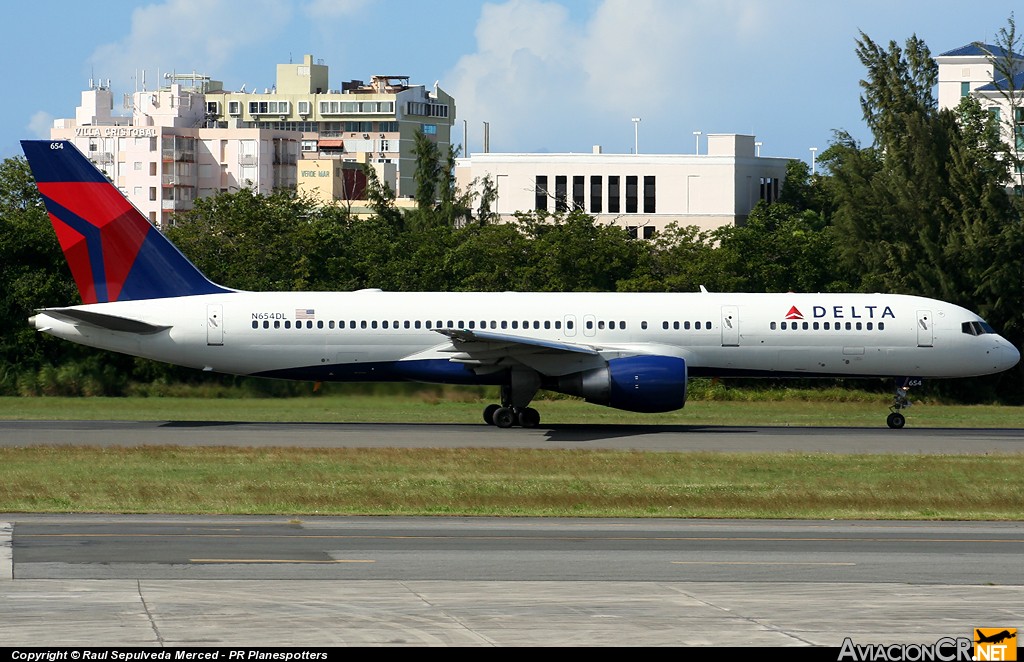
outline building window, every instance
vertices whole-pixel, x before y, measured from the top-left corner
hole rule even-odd
[[[548,207],[548,176],[537,175],[536,179],[535,192],[535,209],[541,211],[547,211]]]
[[[655,176],[644,176],[644,189],[643,193],[644,197],[643,208],[644,213],[656,213],[656,189]]]
[[[426,135],[437,135],[437,125],[433,124],[423,124],[422,127],[423,133]]]
[[[777,178],[763,177],[760,180],[760,199],[766,202],[771,203],[775,202],[778,198],[779,194],[779,181]]]
[[[591,205],[590,209],[591,213],[602,213],[602,176],[591,176],[591,189],[590,193]]]
[[[228,111],[230,115],[241,115],[241,102],[237,101],[228,101]]]
[[[626,189],[625,193],[626,197],[626,213],[638,213],[638,176],[626,176]]]
[[[620,176],[609,176],[608,181],[608,212],[615,214],[620,213]]]
[[[961,97],[965,97],[969,95],[971,90],[970,89],[970,82],[966,81],[961,83]]]
[[[298,101],[297,106],[299,115],[304,116],[311,114],[311,102],[307,100],[305,101]]]
[[[567,176],[556,176],[555,191],[555,212],[564,212],[568,210],[567,195]]]
[[[586,207],[585,206],[584,190],[585,182],[585,176],[573,176],[573,206],[575,210],[584,211]]]

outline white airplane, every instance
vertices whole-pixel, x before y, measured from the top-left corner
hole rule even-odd
[[[243,292],[208,281],[69,141],[25,141],[21,142],[84,304],[39,310],[29,321],[37,330],[81,344],[213,372],[320,382],[406,381],[500,386],[501,401],[484,409],[484,422],[501,427],[539,425],[541,415],[529,405],[540,388],[581,397],[592,403],[635,412],[667,412],[684,407],[689,377],[757,377],[898,378],[896,393],[887,424],[902,429],[908,390],[926,378],[959,378],[997,373],[1017,365],[1021,353],[977,315],[956,305],[922,297],[888,294],[598,293],[411,293],[365,290],[354,292]]]

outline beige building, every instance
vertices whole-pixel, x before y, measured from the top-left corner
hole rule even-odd
[[[414,135],[420,130],[437,144],[443,155],[451,145],[452,130],[456,117],[455,100],[436,84],[431,88],[410,84],[409,77],[400,75],[374,75],[368,84],[354,79],[332,88],[329,82],[327,65],[313,61],[313,55],[305,55],[301,64],[278,64],[275,86],[261,92],[241,90],[234,92],[217,89],[206,93],[206,106],[211,122],[220,127],[300,131],[308,135],[301,147],[304,157],[332,158],[344,161],[378,164],[395,164],[397,177],[393,188],[400,197],[412,198],[415,192]]]
[[[774,201],[778,197],[790,159],[758,156],[754,135],[712,134],[707,136],[707,152],[693,155],[669,154],[606,154],[596,147],[590,154],[512,154],[482,153],[458,161],[456,176],[459,189],[479,188],[485,176],[496,186],[497,200],[493,210],[505,220],[511,220],[515,212],[536,210],[555,212],[579,209],[593,216],[601,223],[621,225],[638,237],[649,237],[671,223],[711,230],[724,225],[743,224],[758,200]]]

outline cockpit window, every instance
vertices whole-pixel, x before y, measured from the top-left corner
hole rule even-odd
[[[983,321],[962,322],[962,333],[970,335],[977,336],[996,333],[990,325]]]

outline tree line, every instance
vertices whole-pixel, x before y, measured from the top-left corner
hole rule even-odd
[[[236,289],[329,291],[368,288],[402,291],[645,291],[796,292],[883,291],[939,298],[978,312],[1019,348],[1024,340],[1024,204],[1012,186],[1016,147],[1003,142],[999,119],[966,96],[955,110],[939,109],[933,95],[938,69],[924,42],[914,36],[903,44],[879,45],[862,32],[856,51],[866,70],[860,103],[874,142],[862,146],[847,133],[837,130],[814,176],[803,161],[791,161],[779,201],[757,204],[744,225],[706,231],[674,224],[650,240],[635,240],[619,224],[601,225],[583,211],[518,213],[514,222],[497,223],[491,209],[496,195],[491,181],[476,182],[469,192],[455,188],[453,149],[444,154],[422,135],[417,137],[417,207],[409,210],[396,209],[394,193],[367,171],[371,218],[358,219],[344,206],[324,205],[285,190],[263,197],[245,189],[197,200],[193,210],[178,215],[167,236],[213,281]],[[35,332],[25,322],[35,309],[76,303],[79,297],[23,157],[0,162],[0,394],[125,394],[132,384],[205,379],[192,372],[82,347]],[[1024,367],[1001,375],[942,386],[948,393],[968,401],[1024,402]],[[1012,20],[999,36],[1010,54],[1017,42]]]

